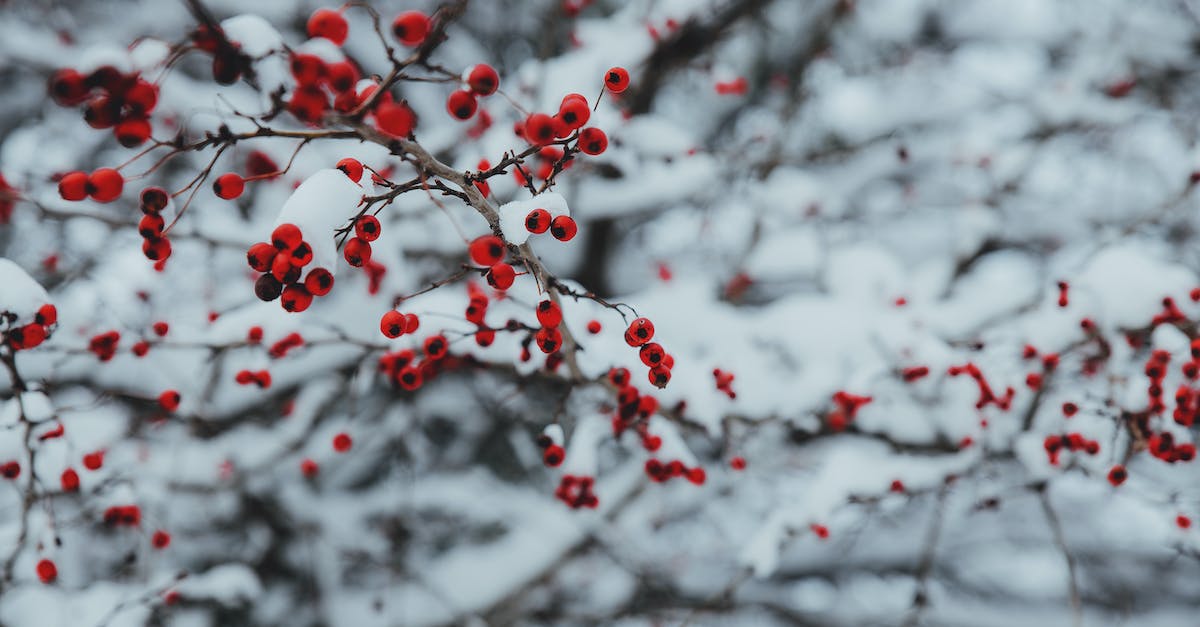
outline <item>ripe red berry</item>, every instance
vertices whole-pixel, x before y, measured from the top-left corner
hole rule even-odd
[[[364,215],[355,222],[355,232],[357,237],[368,242],[373,242],[381,235],[381,226],[379,221],[374,215]]]
[[[169,327],[168,323],[161,321],[153,323],[152,328],[154,333],[160,337],[166,336],[169,331]]]
[[[463,90],[456,90],[450,94],[447,99],[446,106],[450,115],[460,120],[467,120],[471,118],[477,110],[478,105],[476,97],[472,92]]]
[[[57,321],[57,308],[52,304],[47,303],[41,306],[36,313],[34,320],[37,324],[44,326],[49,326],[54,325]]]
[[[584,125],[590,118],[590,109],[586,100],[581,97],[577,98],[568,97],[563,100],[558,113],[558,117],[568,129],[572,131]]]
[[[664,388],[669,383],[671,376],[671,370],[664,365],[661,365],[651,368],[648,374],[648,378],[649,382],[659,388]]]
[[[56,71],[49,80],[49,92],[53,100],[61,106],[75,106],[83,103],[88,95],[88,88],[85,82],[85,77],[75,69],[65,68]]]
[[[545,327],[558,327],[562,321],[562,313],[561,309],[557,304],[550,300],[543,300],[536,306],[536,315],[540,324]]]
[[[746,469],[746,461],[744,457],[740,456],[734,456],[730,461],[730,465],[732,469],[739,471]]]
[[[387,101],[379,104],[375,111],[375,117],[379,130],[394,137],[406,137],[410,135],[416,124],[415,114],[406,104]]]
[[[14,480],[18,478],[20,474],[21,468],[20,464],[15,461],[8,461],[0,465],[0,475],[9,480]]]
[[[317,267],[311,270],[307,275],[304,281],[304,286],[306,290],[314,296],[318,297],[327,295],[331,291],[334,284],[334,277],[327,269]]]
[[[649,342],[641,347],[639,354],[641,361],[646,365],[650,367],[655,367],[662,363],[665,355],[665,351],[661,345],[655,342]]]
[[[313,258],[313,251],[310,245],[306,242],[302,242],[292,250],[290,254],[284,255],[290,265],[295,268],[301,268],[309,264]]]
[[[119,198],[123,189],[124,178],[117,170],[110,168],[100,168],[91,173],[88,178],[89,195],[98,202],[110,202]]]
[[[164,237],[147,238],[143,242],[142,249],[145,257],[152,261],[163,261],[170,257],[172,251],[170,241]]]
[[[495,69],[489,65],[485,64],[477,64],[470,69],[467,78],[467,83],[472,91],[479,96],[488,96],[494,93],[498,89],[499,83],[499,76]]]
[[[550,446],[546,447],[543,453],[543,461],[547,466],[554,467],[560,466],[565,458],[565,451],[561,445],[551,444]]]
[[[598,128],[593,127],[589,127],[581,130],[578,140],[579,149],[586,154],[591,155],[598,155],[602,153],[606,150],[608,143],[606,134]]]
[[[578,231],[578,227],[576,223],[571,217],[565,215],[561,215],[553,219],[550,229],[552,236],[561,241],[566,242],[574,238]]]
[[[505,248],[503,240],[493,235],[485,235],[477,238],[470,243],[468,250],[471,259],[478,265],[488,267],[493,266],[498,263],[503,259],[505,252]]]
[[[341,13],[332,9],[322,8],[314,12],[310,17],[307,23],[307,33],[310,38],[326,38],[338,46],[343,45],[348,35],[348,23]]]
[[[270,271],[272,264],[278,252],[276,248],[270,244],[264,242],[260,242],[251,246],[247,253],[247,260],[251,268],[259,272],[266,272]]]
[[[551,116],[541,113],[536,113],[529,116],[526,120],[524,126],[524,136],[526,140],[532,144],[540,145],[550,143],[555,139],[556,129],[554,121]]]
[[[1127,478],[1127,471],[1123,465],[1118,464],[1113,466],[1110,470],[1107,477],[1110,484],[1115,487],[1121,485]]]
[[[137,117],[144,118],[152,112],[157,104],[158,90],[154,84],[139,78],[125,93],[125,104]]]
[[[84,455],[82,459],[83,466],[87,469],[93,471],[99,470],[103,466],[104,458],[104,451],[96,451]]]
[[[292,284],[285,287],[282,292],[280,298],[282,307],[285,311],[296,313],[305,311],[311,304],[313,300],[313,296],[302,284]]]
[[[345,158],[336,163],[336,169],[340,170],[348,176],[354,182],[360,182],[364,171],[362,163],[355,159],[351,158]]]
[[[277,250],[282,251],[289,252],[295,249],[303,240],[301,230],[296,225],[289,223],[284,223],[275,228],[271,235],[271,243]]]
[[[515,280],[515,271],[513,267],[506,263],[497,263],[490,268],[486,275],[486,279],[489,285],[496,289],[501,291],[509,289]]]
[[[633,347],[639,347],[644,345],[652,339],[655,331],[653,323],[645,317],[635,319],[630,325],[626,332],[625,337],[627,343]]]
[[[692,484],[701,485],[706,482],[706,473],[704,469],[700,467],[694,467],[687,472],[687,478]]]
[[[140,193],[140,208],[145,213],[157,213],[163,210],[169,202],[170,197],[166,191],[159,187],[147,187]]]
[[[138,231],[141,236],[148,239],[162,236],[165,225],[165,221],[160,214],[144,214],[139,222]]]
[[[161,530],[157,530],[152,534],[151,543],[155,549],[164,549],[170,545],[171,537],[168,532]]]
[[[1190,528],[1191,524],[1191,518],[1181,514],[1176,516],[1176,525],[1181,529],[1186,529]]]
[[[527,216],[525,220],[525,226],[529,232],[536,234],[544,233],[550,228],[550,224],[552,219],[550,214],[546,209],[539,208],[531,211]]]
[[[592,320],[587,323],[587,328],[588,332],[594,335],[600,333],[602,329],[602,326],[600,322],[596,320]]]
[[[181,400],[181,396],[178,391],[172,390],[167,390],[160,394],[158,398],[159,405],[165,410],[169,412],[173,412],[178,409]]]
[[[73,492],[78,490],[80,485],[80,479],[78,474],[73,468],[68,468],[61,473],[60,482],[63,492]]]
[[[614,93],[622,93],[628,88],[630,80],[628,71],[622,67],[613,67],[606,72],[604,81],[607,88]]]
[[[397,311],[393,310],[387,312],[382,316],[380,326],[383,335],[393,339],[401,336],[406,332],[405,325],[405,315]]]
[[[351,436],[344,432],[342,432],[335,435],[332,442],[333,447],[336,452],[343,453],[350,450],[353,444]]]
[[[245,183],[244,178],[235,173],[226,173],[217,178],[213,184],[213,189],[215,194],[222,199],[229,200],[237,198],[244,192]]]
[[[544,353],[549,354],[559,350],[562,344],[562,334],[557,328],[549,327],[543,327],[536,332],[535,337],[535,342],[540,350]]]
[[[311,459],[306,458],[301,461],[300,466],[301,471],[304,476],[310,478],[316,476],[319,471],[319,467],[317,463]]]
[[[407,11],[397,16],[392,23],[392,32],[396,39],[406,46],[413,47],[420,45],[428,34],[430,26],[430,20],[424,13],[417,11]]]
[[[343,253],[345,259],[351,266],[358,267],[362,267],[370,260],[372,253],[371,245],[365,240],[356,237],[350,239],[345,246]]]
[[[147,119],[139,117],[131,117],[123,120],[116,125],[114,129],[114,135],[119,143],[124,147],[129,148],[137,147],[149,139],[152,131],[152,127]]]
[[[88,194],[88,175],[80,171],[74,171],[65,175],[60,179],[58,187],[60,195],[64,200],[71,201],[80,201],[86,198]]]
[[[41,559],[36,565],[36,573],[40,581],[45,584],[50,584],[56,581],[58,572],[55,563],[48,559]]]

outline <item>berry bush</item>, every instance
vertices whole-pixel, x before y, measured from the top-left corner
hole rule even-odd
[[[283,0],[0,2],[0,97],[0,626],[890,625],[1192,625],[1200,566],[1200,490],[1193,487],[1200,398],[1200,260],[1196,248],[1200,148],[1191,113],[1200,103],[1200,3],[1063,0],[383,0],[335,5]]]

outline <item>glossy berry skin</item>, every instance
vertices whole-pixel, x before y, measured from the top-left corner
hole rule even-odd
[[[307,275],[304,281],[304,286],[306,290],[315,296],[319,297],[327,295],[331,291],[334,284],[334,277],[327,269],[317,267],[311,270]]]
[[[493,266],[498,263],[503,259],[505,252],[504,242],[499,237],[492,235],[485,235],[477,238],[470,243],[468,249],[471,260],[478,265],[488,267]]]
[[[170,241],[164,237],[157,237],[155,238],[146,238],[143,242],[142,248],[144,256],[151,261],[162,261],[170,257],[172,250]]]
[[[544,209],[539,208],[531,211],[527,216],[525,220],[525,226],[528,231],[535,234],[540,234],[546,232],[550,227],[552,219],[550,213]]]
[[[297,313],[305,311],[311,304],[313,300],[313,295],[308,292],[302,284],[292,284],[284,288],[281,295],[281,304],[283,309],[288,312]]]
[[[628,88],[630,81],[629,73],[624,67],[613,67],[606,72],[604,81],[607,89],[613,93],[622,93]]]
[[[646,365],[650,367],[654,367],[662,364],[665,352],[662,346],[655,342],[650,342],[641,347],[639,354],[641,361]]]
[[[56,566],[53,561],[46,559],[41,559],[36,565],[36,573],[40,581],[45,584],[51,584],[55,582],[58,574]]]
[[[471,90],[476,94],[480,96],[489,96],[497,91],[499,84],[499,77],[497,72],[492,66],[485,64],[477,64],[471,68],[468,73],[466,81]]]
[[[264,242],[260,242],[251,246],[247,253],[247,260],[251,268],[259,272],[268,272],[271,268],[272,263],[278,252],[276,248],[270,244]]]
[[[339,453],[343,453],[348,451],[352,448],[353,442],[351,436],[348,434],[343,432],[335,435],[332,442],[332,445],[335,451]]]
[[[640,347],[651,341],[654,336],[655,329],[653,323],[644,317],[635,319],[630,325],[626,332],[625,337],[627,343],[633,347]]]
[[[361,267],[367,263],[371,258],[372,250],[370,244],[362,239],[356,237],[350,239],[347,243],[344,249],[344,257],[351,266],[357,267]]]
[[[374,215],[364,215],[355,222],[355,232],[357,237],[368,242],[372,242],[378,239],[381,233],[381,226],[379,221]]]
[[[355,159],[351,158],[345,158],[336,163],[336,169],[340,170],[348,176],[353,181],[357,183],[361,181],[364,170],[362,163]]]
[[[547,467],[557,467],[561,465],[565,458],[565,451],[561,445],[552,444],[543,450],[543,461]]]
[[[123,189],[124,179],[119,172],[111,168],[100,168],[88,176],[89,195],[95,200],[101,202],[110,202],[119,198]]]
[[[235,173],[226,173],[217,178],[213,184],[214,193],[219,197],[226,200],[231,200],[237,198],[243,193],[245,185],[244,179],[239,175]]]
[[[129,148],[133,148],[139,146],[147,141],[151,134],[152,129],[149,121],[144,118],[128,118],[118,123],[114,129],[114,135],[119,143],[124,147]]]
[[[277,250],[282,251],[289,252],[295,249],[303,240],[301,230],[296,225],[289,223],[284,223],[275,228],[271,235],[271,243]]]
[[[648,378],[649,382],[659,388],[664,388],[669,383],[671,376],[671,370],[664,365],[661,365],[651,368],[648,374]]]
[[[64,492],[73,492],[78,490],[80,485],[80,479],[78,473],[72,468],[68,468],[60,475],[60,483],[61,487]]]
[[[441,335],[436,335],[426,339],[423,345],[424,352],[429,359],[434,360],[439,360],[445,357],[449,349],[449,343],[445,337]]]
[[[341,13],[332,9],[322,8],[314,12],[310,17],[307,23],[307,33],[310,38],[322,37],[329,40],[338,46],[343,45],[348,35],[348,23]]]
[[[60,195],[64,200],[71,201],[80,201],[85,199],[88,194],[88,177],[86,173],[78,171],[74,171],[65,175],[60,179],[58,187]]]
[[[397,16],[392,23],[392,32],[396,39],[406,46],[412,47],[420,45],[428,34],[430,26],[430,20],[424,13],[417,11],[407,11]]]
[[[375,117],[379,130],[394,137],[407,137],[415,127],[416,121],[415,115],[405,103],[381,102],[376,108]]]
[[[145,214],[139,222],[138,229],[139,234],[144,238],[152,238],[159,237],[163,234],[163,230],[165,226],[165,220],[158,214]]]
[[[497,263],[490,268],[486,275],[486,279],[490,286],[498,290],[506,290],[510,288],[515,280],[515,271],[513,267],[506,263]]]
[[[168,547],[171,541],[171,537],[170,534],[162,530],[156,530],[153,534],[151,540],[151,545],[156,549],[162,550]]]
[[[446,107],[451,116],[459,120],[469,120],[477,112],[478,104],[476,97],[472,92],[461,90],[456,90],[450,94],[447,100]]]
[[[570,216],[561,215],[553,219],[550,229],[552,236],[561,241],[566,242],[574,238],[578,231],[578,227],[576,223]]]
[[[535,336],[535,343],[543,353],[550,354],[560,349],[562,345],[562,333],[556,328],[545,327],[538,330]]]
[[[306,458],[301,461],[300,465],[301,473],[307,478],[315,477],[319,471],[319,467],[317,463],[311,459]]]
[[[401,336],[406,332],[405,317],[402,313],[393,310],[385,313],[381,319],[380,328],[383,335],[389,338],[394,339]]]
[[[524,135],[527,142],[537,145],[547,144],[551,142],[555,139],[556,131],[556,126],[552,117],[548,115],[540,113],[536,113],[531,115],[526,119],[524,127]]]
[[[590,109],[586,100],[582,98],[572,98],[568,97],[563,100],[558,115],[567,128],[572,131],[581,127],[590,119]]]
[[[561,309],[557,304],[550,300],[543,300],[536,306],[536,315],[540,324],[545,327],[558,327],[562,321],[562,313]]]
[[[578,140],[579,149],[586,154],[591,155],[598,155],[604,152],[607,148],[608,142],[606,134],[600,129],[593,127],[589,127],[581,130]]]
[[[600,322],[596,320],[592,320],[588,322],[586,327],[589,333],[594,335],[600,333],[602,329],[602,326]]]
[[[159,213],[166,207],[170,200],[169,194],[165,190],[160,187],[148,187],[143,190],[140,195],[140,208],[145,213]]]
[[[165,410],[171,412],[177,410],[181,401],[181,395],[176,390],[167,390],[161,394],[158,398],[159,405]]]
[[[54,101],[61,106],[75,106],[83,103],[87,98],[89,92],[83,75],[74,69],[65,68],[56,71],[49,80],[49,92]]]

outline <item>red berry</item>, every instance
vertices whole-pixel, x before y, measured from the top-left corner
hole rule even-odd
[[[364,215],[355,222],[355,231],[357,237],[368,242],[373,242],[381,235],[381,226],[379,221],[374,215]]]
[[[600,322],[596,320],[592,320],[587,323],[587,328],[588,332],[594,335],[600,333],[602,329],[602,326]]]
[[[550,143],[555,139],[556,131],[554,120],[548,115],[540,113],[536,113],[529,116],[526,120],[524,127],[524,135],[526,140],[532,144],[540,145]]]
[[[333,447],[336,452],[343,453],[350,450],[353,444],[351,436],[344,432],[342,432],[335,435],[332,442]]]
[[[486,275],[486,279],[489,285],[498,290],[506,290],[511,287],[515,279],[515,271],[513,267],[506,263],[497,263],[490,268]]]
[[[143,190],[140,195],[140,208],[145,213],[157,213],[163,210],[169,202],[170,197],[166,191],[159,187],[148,187]]]
[[[334,282],[334,277],[327,269],[317,267],[310,271],[307,275],[304,281],[304,286],[306,290],[314,296],[318,297],[327,295],[332,289]]]
[[[586,100],[581,97],[577,98],[568,97],[563,100],[557,117],[564,123],[569,130],[574,130],[583,126],[590,118],[590,109]]]
[[[171,538],[170,534],[162,530],[157,530],[152,534],[151,543],[155,549],[164,549],[170,544]]]
[[[75,106],[81,104],[88,97],[88,90],[84,76],[74,69],[65,68],[56,71],[49,80],[49,92],[54,101],[61,106]]]
[[[612,93],[622,93],[628,88],[630,80],[628,71],[622,67],[614,67],[609,69],[605,75],[604,84]]]
[[[649,342],[641,347],[639,354],[641,361],[646,365],[650,367],[655,367],[662,363],[665,355],[665,351],[661,345],[655,342]]]
[[[97,451],[83,455],[82,462],[86,469],[93,471],[99,470],[103,466],[104,458],[104,451]]]
[[[57,308],[52,304],[47,303],[41,306],[36,313],[34,320],[37,324],[44,326],[49,326],[54,325],[57,321]]]
[[[475,95],[471,92],[462,90],[456,90],[450,94],[447,100],[446,107],[450,115],[460,120],[468,120],[474,115],[477,109],[478,105]]]
[[[394,137],[407,137],[415,127],[416,121],[415,115],[405,103],[382,102],[376,107],[375,116],[379,130]]]
[[[694,467],[687,472],[687,478],[692,484],[701,485],[706,481],[706,473],[704,469],[700,467]]]
[[[540,324],[545,327],[558,327],[562,321],[562,313],[561,309],[557,304],[550,300],[543,300],[536,306],[536,315]]]
[[[269,272],[278,251],[273,245],[264,242],[260,242],[251,246],[247,253],[247,259],[251,268],[259,272]]]
[[[1118,464],[1113,466],[1107,476],[1109,483],[1115,487],[1121,485],[1127,479],[1127,471],[1123,465]]]
[[[114,129],[114,134],[118,142],[123,146],[127,148],[132,148],[140,145],[149,139],[152,129],[149,121],[144,118],[138,117],[127,118],[116,125]]]
[[[99,202],[110,202],[119,198],[123,189],[124,180],[122,175],[113,168],[101,168],[94,171],[88,178],[89,193],[93,199]]]
[[[45,584],[50,584],[56,581],[58,572],[55,563],[48,559],[41,559],[36,565],[36,573],[40,581]]]
[[[564,242],[569,241],[574,238],[577,233],[578,229],[576,222],[570,217],[565,215],[561,215],[553,219],[551,224],[550,231],[554,238]]]
[[[380,326],[383,335],[393,339],[399,337],[405,333],[405,316],[401,313],[393,310],[387,312],[382,316]]]
[[[309,478],[316,476],[319,470],[319,467],[317,463],[311,459],[306,458],[301,461],[300,468],[303,475]]]
[[[173,412],[178,409],[181,400],[181,396],[178,391],[172,390],[167,390],[160,394],[158,398],[159,405],[165,410],[169,412]]]
[[[426,339],[423,345],[424,352],[429,359],[434,360],[442,359],[447,353],[449,349],[449,343],[445,337],[441,335],[435,335]]]
[[[125,105],[137,116],[143,118],[153,111],[157,103],[158,91],[157,87],[152,83],[140,78],[133,84],[125,94]]]
[[[550,213],[544,209],[539,208],[531,211],[527,216],[525,220],[525,225],[528,231],[535,234],[545,233],[549,228],[552,219]]]
[[[313,296],[302,284],[292,284],[284,288],[281,294],[281,304],[283,309],[288,312],[297,313],[305,311],[311,304],[313,300]]]
[[[58,187],[60,195],[64,200],[71,201],[80,201],[86,198],[88,194],[88,175],[79,171],[74,171],[65,175],[60,179]]]
[[[606,150],[608,143],[606,134],[600,129],[593,127],[589,127],[581,130],[578,140],[579,149],[586,154],[591,155],[598,155],[602,153]]]
[[[0,465],[0,475],[9,480],[14,480],[18,478],[20,474],[21,468],[20,464],[15,461],[10,461]]]
[[[307,33],[310,38],[322,37],[329,40],[339,47],[347,40],[348,30],[348,23],[339,11],[323,8],[314,12],[310,17],[307,23]]]
[[[646,318],[636,318],[630,325],[626,332],[625,339],[630,346],[637,347],[643,346],[653,338],[655,330],[652,322]]]
[[[213,184],[214,193],[219,197],[223,199],[229,200],[237,198],[243,193],[245,184],[244,178],[235,173],[226,173],[217,178]]]
[[[498,263],[503,259],[505,252],[505,248],[503,240],[493,235],[486,235],[478,237],[469,244],[468,252],[472,260],[478,265],[488,267],[493,266]]]
[[[546,447],[543,453],[543,461],[547,466],[554,467],[560,466],[565,458],[565,451],[561,445],[551,444],[550,446]]]
[[[1191,518],[1181,514],[1176,516],[1176,522],[1177,526],[1181,529],[1186,529],[1190,528],[1191,524]]]
[[[364,171],[362,163],[355,159],[351,158],[345,158],[336,163],[336,168],[343,172],[354,182],[360,182]]]
[[[68,468],[61,473],[60,482],[63,492],[73,492],[78,490],[80,485],[80,481],[78,473],[73,468]]]
[[[326,81],[331,88],[341,96],[345,92],[347,98],[354,97],[353,88],[359,79],[360,75],[358,69],[351,63],[347,61],[333,63],[326,65]],[[335,98],[335,109],[338,104]]]
[[[485,64],[477,64],[470,69],[467,78],[467,82],[471,90],[476,94],[480,96],[489,96],[497,91],[499,84],[499,76],[495,69],[489,65]]]
[[[659,388],[665,388],[671,377],[671,370],[664,365],[660,365],[651,368],[648,374],[648,378],[649,382]]]
[[[142,250],[147,259],[160,262],[170,257],[172,249],[169,240],[164,237],[156,237],[152,238],[148,238],[143,241]]]
[[[405,333],[414,333],[420,328],[420,320],[417,314],[410,313],[404,315],[405,325],[404,327]]]
[[[152,326],[154,333],[160,337],[166,336],[169,331],[169,327],[168,323],[161,321],[155,322]]]
[[[407,46],[412,47],[420,45],[428,34],[430,26],[430,20],[424,13],[417,11],[407,11],[397,16],[392,23],[392,32],[398,41]]]
[[[345,260],[352,266],[357,267],[362,267],[370,260],[372,253],[371,245],[365,240],[356,237],[350,239],[347,243],[343,251]]]
[[[562,334],[557,328],[549,327],[543,327],[536,332],[535,337],[535,342],[540,350],[544,353],[549,354],[559,350],[562,344]]]
[[[153,213],[143,215],[138,226],[138,232],[142,237],[147,239],[161,237],[166,223],[160,214]]]
[[[271,243],[277,250],[282,251],[289,252],[295,249],[303,240],[301,230],[296,225],[289,223],[284,223],[275,228],[271,235]]]
[[[744,457],[740,456],[734,456],[730,461],[730,465],[732,469],[739,471],[746,469],[746,461]]]

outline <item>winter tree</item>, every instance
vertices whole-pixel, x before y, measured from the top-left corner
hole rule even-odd
[[[0,3],[0,493],[0,624],[4,627],[598,625],[1172,626],[1194,624],[1200,573],[1200,488],[1193,486],[1200,396],[1200,286],[1195,187],[1200,181],[1200,2],[1186,0],[376,0],[323,5],[312,0],[19,0]]]

